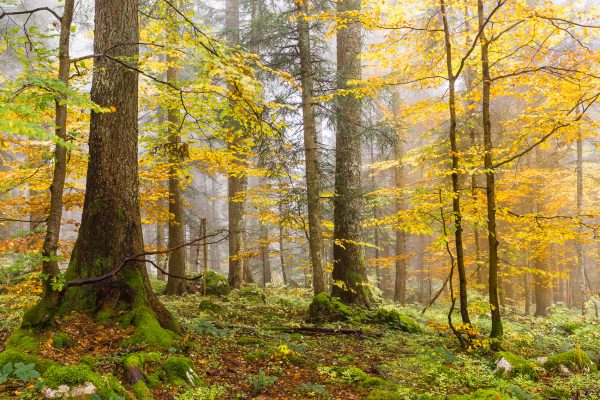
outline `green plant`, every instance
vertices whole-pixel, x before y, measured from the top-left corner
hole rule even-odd
[[[197,334],[210,336],[217,337],[225,336],[228,332],[226,330],[217,328],[214,324],[209,321],[202,319],[198,319],[192,326],[192,330]]]
[[[15,363],[6,363],[2,368],[0,372],[0,384],[5,383],[11,375],[20,381],[27,382],[31,380],[36,379],[41,375],[35,368],[35,363],[30,363],[26,364],[19,362]]]
[[[278,377],[265,374],[261,369],[258,374],[252,375],[249,376],[249,380],[252,385],[257,392],[261,392],[266,389],[272,386],[278,379]]]
[[[301,385],[294,389],[297,392],[309,397],[324,396],[327,394],[327,389],[322,385],[318,384],[314,384],[310,382],[308,382]]]

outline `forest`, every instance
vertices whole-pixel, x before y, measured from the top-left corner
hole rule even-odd
[[[468,400],[600,400],[600,4],[593,0],[0,0],[0,399],[177,400],[264,399]]]

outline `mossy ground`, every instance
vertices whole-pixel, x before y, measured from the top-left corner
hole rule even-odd
[[[446,400],[571,399],[600,399],[600,376],[599,372],[577,373],[567,377],[537,365],[540,380],[523,373],[508,377],[496,375],[494,357],[484,336],[473,343],[471,351],[461,351],[446,323],[446,304],[440,303],[421,317],[417,308],[385,305],[382,312],[346,308],[351,318],[341,322],[323,323],[325,327],[382,332],[382,337],[351,335],[319,335],[295,333],[292,328],[308,324],[311,295],[307,289],[259,289],[252,287],[241,292],[235,291],[225,297],[162,296],[161,300],[177,317],[186,331],[181,337],[155,335],[164,331],[152,325],[146,326],[149,336],[126,324],[99,324],[81,315],[66,316],[45,334],[19,330],[7,344],[8,335],[19,325],[22,308],[0,308],[0,340],[11,348],[0,356],[0,363],[18,359],[27,362],[46,362],[41,380],[68,365],[102,379],[114,393],[124,397],[133,396],[144,399],[293,399]],[[544,319],[509,314],[505,316],[504,350],[518,356],[529,364],[539,358],[579,349],[592,356],[600,353],[600,321],[558,308]],[[9,389],[0,385],[0,399],[35,399],[41,396],[34,386],[12,380]],[[133,387],[127,380],[125,363],[136,362],[143,367],[144,381]],[[56,348],[46,341],[62,331],[77,341],[72,347]],[[474,328],[484,334],[490,329],[487,315],[473,312]],[[393,323],[414,320],[417,328],[407,333]],[[191,384],[187,374],[190,366],[197,375]],[[30,355],[11,346],[20,346],[34,351]],[[210,307],[199,307],[202,300],[210,302]],[[143,318],[143,313],[128,318]],[[254,385],[258,383],[262,386],[258,392]]]

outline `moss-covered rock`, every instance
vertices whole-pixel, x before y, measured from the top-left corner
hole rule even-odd
[[[35,369],[40,372],[44,372],[48,368],[54,365],[56,365],[53,361],[45,359],[29,354],[23,352],[13,348],[8,348],[0,354],[0,367],[8,363],[13,363],[11,364],[20,363],[26,364],[35,363]]]
[[[77,343],[68,333],[64,332],[56,332],[52,337],[52,346],[57,349],[62,349],[75,347]]]
[[[369,317],[370,322],[387,325],[392,328],[411,333],[416,333],[421,332],[420,325],[411,318],[393,309],[388,309],[380,308],[373,313]]]
[[[250,284],[244,287],[234,292],[239,297],[245,298],[245,299],[253,301],[259,301],[265,303],[266,301],[266,296],[260,288],[254,284]]]
[[[338,321],[351,320],[358,316],[357,314],[353,309],[327,293],[323,292],[315,296],[309,307],[309,322],[318,323]]]
[[[118,394],[110,387],[109,380],[92,371],[87,365],[77,365],[61,366],[55,365],[47,369],[42,375],[44,385],[51,389],[58,389],[62,384],[71,388],[91,383],[96,389],[95,393],[102,398],[109,398]]]
[[[223,311],[223,307],[220,305],[209,299],[202,299],[199,304],[199,310],[211,313],[219,313]]]
[[[539,379],[539,375],[535,363],[510,352],[502,351],[494,354],[494,360],[496,363],[496,368],[495,373],[505,378],[511,378],[520,375],[527,377],[533,380]]]
[[[216,296],[225,296],[229,294],[231,290],[228,281],[226,277],[210,269],[206,270],[206,294]],[[200,280],[201,288],[201,293],[204,293],[204,278]]]
[[[6,343],[6,348],[13,348],[28,354],[35,354],[39,353],[39,343],[38,339],[34,336],[32,331],[27,329],[15,329],[9,338]]]
[[[576,349],[571,351],[557,354],[549,357],[544,363],[543,365],[546,370],[553,372],[571,372],[576,373],[595,371],[596,367],[586,352],[580,349]]]
[[[162,375],[163,381],[180,386],[185,386],[189,385],[194,386],[200,384],[200,380],[194,369],[194,365],[192,360],[186,357],[179,355],[175,355],[170,357],[162,364],[161,368],[163,372]]]
[[[133,335],[125,341],[125,345],[144,345],[154,349],[167,349],[175,346],[177,335],[172,331],[162,328],[152,312],[152,311],[146,308],[140,308],[132,314],[131,324],[135,326],[135,329]]]

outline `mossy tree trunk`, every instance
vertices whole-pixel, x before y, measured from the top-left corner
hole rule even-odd
[[[89,159],[82,219],[79,232],[66,274],[67,281],[74,281],[101,276],[115,269],[125,258],[142,253],[144,249],[141,225],[138,183],[138,74],[132,69],[126,67],[110,58],[121,59],[123,63],[134,63],[139,51],[138,16],[138,0],[96,0],[95,12],[94,54],[106,54],[111,57],[98,57],[94,59],[94,72],[90,99],[102,107],[114,107],[115,112],[91,113],[89,145]],[[170,313],[162,306],[153,293],[148,280],[145,264],[139,262],[130,262],[115,277],[92,284],[73,285],[66,288],[60,304],[60,312],[79,311],[103,316],[109,318],[119,311],[139,311],[138,323],[149,322],[149,318],[156,318],[162,327],[176,330],[177,326]],[[45,311],[39,308],[30,310],[24,319],[24,326],[44,317]]]
[[[338,96],[336,107],[336,126],[334,221],[333,270],[332,275],[333,283],[332,294],[344,302],[368,305],[372,302],[372,294],[367,282],[366,265],[362,243],[362,213],[364,208],[361,183],[361,101],[356,95]],[[360,0],[345,0],[337,3],[338,17],[346,19],[337,32],[337,89],[349,89],[348,81],[361,79],[361,64],[358,56],[361,51],[361,24],[349,15],[360,11]]]

